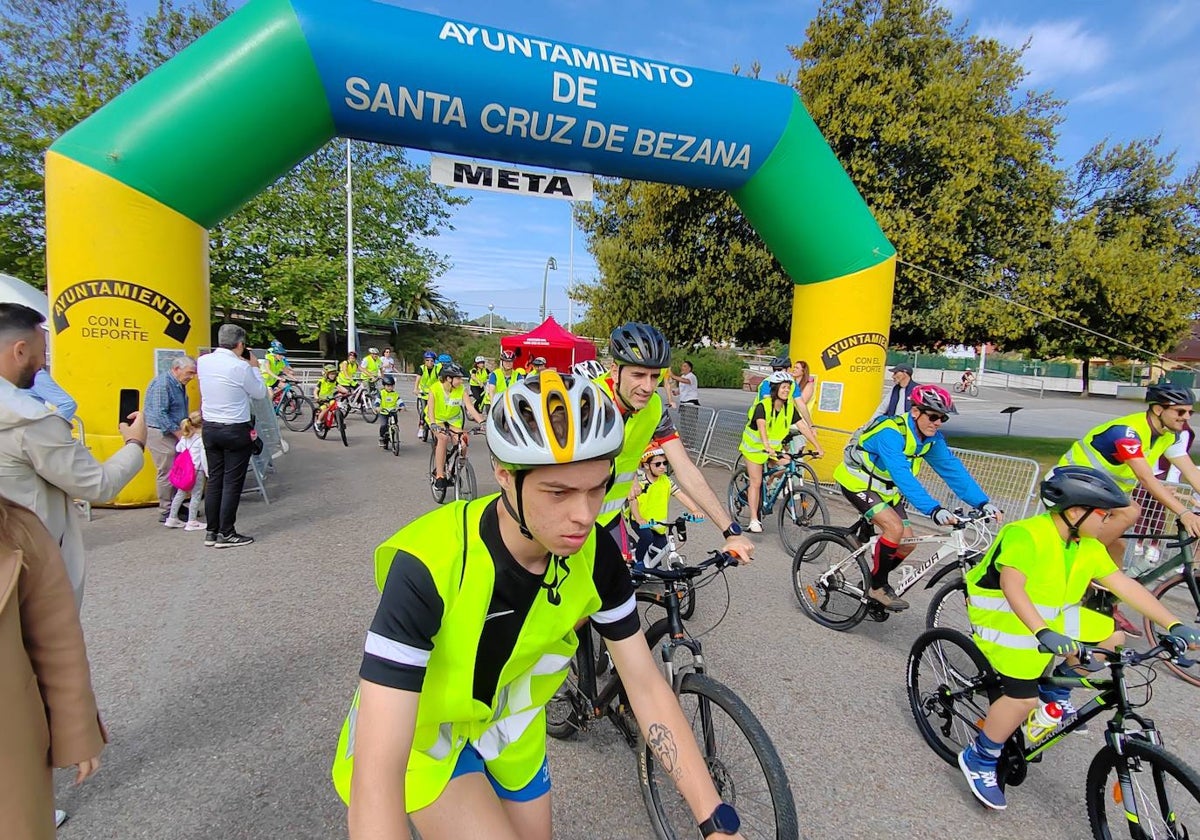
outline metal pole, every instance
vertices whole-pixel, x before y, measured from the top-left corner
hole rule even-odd
[[[554,256],[547,259],[544,272],[541,307],[540,308],[540,321],[544,321],[546,317],[546,306],[547,294],[548,274],[549,270],[557,270],[557,264]]]
[[[568,323],[567,328],[569,332],[573,331],[573,268],[574,244],[573,203],[568,201],[570,230],[569,243],[568,296]]]
[[[493,332],[493,317],[494,307],[493,303],[488,305],[489,313],[489,334]]]
[[[356,351],[357,333],[355,315],[355,309],[353,227],[352,164],[351,141],[347,139],[346,144],[346,160],[347,168],[346,191],[347,245],[347,330],[348,351]]]

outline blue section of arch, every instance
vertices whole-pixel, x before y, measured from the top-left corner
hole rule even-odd
[[[787,125],[795,94],[786,86],[487,28],[367,0],[348,0],[335,6],[320,0],[293,0],[293,5],[312,52],[339,135],[377,142],[550,167],[733,191],[747,182],[771,153]]]

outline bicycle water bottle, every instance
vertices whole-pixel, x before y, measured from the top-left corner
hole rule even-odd
[[[1028,743],[1035,744],[1051,733],[1062,723],[1062,709],[1056,702],[1041,703],[1030,713],[1022,728]]]

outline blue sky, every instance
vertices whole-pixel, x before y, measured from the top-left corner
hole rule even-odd
[[[1176,150],[1181,172],[1200,160],[1200,52],[1194,47],[1200,31],[1200,1],[1182,0],[1060,2],[943,0],[943,4],[973,33],[990,36],[1016,48],[1030,41],[1024,60],[1030,87],[1051,91],[1066,103],[1057,154],[1068,165],[1103,138],[1115,142],[1162,134],[1164,150]],[[441,2],[395,3],[417,10],[563,41],[723,72],[760,61],[766,80],[795,68],[786,45],[800,43],[818,4],[812,0],[680,0],[666,5],[627,0],[554,0],[538,4],[508,0],[445,0]],[[560,269],[549,273],[548,308],[565,324],[568,312],[566,290],[570,269],[570,216],[567,202],[467,191],[473,200],[454,217],[455,230],[429,243],[448,256],[454,267],[440,280],[441,290],[471,315],[486,314],[488,303],[511,320],[536,320],[546,259],[554,256]],[[579,232],[574,233],[574,281],[592,280],[597,271]],[[150,10],[154,0],[129,0],[132,12]],[[427,161],[428,155],[413,151],[414,160]]]

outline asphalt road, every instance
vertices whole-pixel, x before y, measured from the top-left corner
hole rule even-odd
[[[59,774],[59,803],[73,815],[58,835],[66,840],[344,838],[345,812],[327,776],[341,721],[354,687],[363,638],[377,601],[370,570],[373,546],[432,505],[426,482],[427,449],[412,444],[398,459],[376,447],[376,427],[352,420],[350,448],[305,434],[288,436],[293,446],[271,481],[272,505],[248,495],[241,508],[238,529],[258,539],[251,547],[219,551],[202,547],[202,535],[161,528],[153,510],[98,510],[84,529],[90,566],[83,616],[97,693],[112,736],[101,773],[77,789]],[[808,622],[793,601],[787,561],[769,524],[754,565],[729,572],[730,613],[703,641],[710,673],[736,690],[761,719],[786,763],[805,837],[1083,838],[1088,832],[1083,802],[1085,766],[1101,743],[1099,734],[1075,737],[1032,770],[1028,784],[1011,792],[1009,811],[989,814],[975,804],[957,771],[940,762],[922,741],[910,717],[904,689],[905,654],[922,627],[926,593],[916,594],[911,613],[841,635]],[[557,838],[647,838],[652,835],[638,788],[634,757],[605,722],[574,742],[550,742]],[[1200,768],[1200,742],[1194,737],[1198,692],[1163,673],[1158,679],[1149,711],[1164,731],[1167,746]],[[700,593],[695,631],[710,627],[727,605],[720,583]],[[697,558],[718,544],[715,528],[699,525],[686,547]],[[723,491],[728,472],[707,470],[711,485]],[[488,459],[478,444],[471,459],[480,471]],[[831,499],[837,519],[849,520],[849,508]]]

